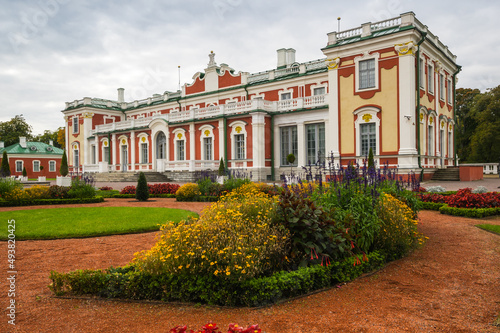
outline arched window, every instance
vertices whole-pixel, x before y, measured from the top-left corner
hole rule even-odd
[[[156,153],[157,159],[165,159],[166,157],[166,137],[164,133],[163,132],[159,132],[156,139]]]

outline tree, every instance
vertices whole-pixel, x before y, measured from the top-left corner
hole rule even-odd
[[[59,140],[59,133],[61,129],[54,130],[56,131],[45,130],[43,134],[37,135],[33,137],[33,141],[48,143],[52,140],[53,141],[53,145],[56,147],[62,148],[62,147],[58,140]],[[63,135],[63,140],[64,138],[64,133]]]
[[[375,165],[373,151],[371,147],[370,147],[369,151],[368,160],[368,169],[375,169]]]
[[[147,201],[149,198],[149,190],[146,178],[144,173],[140,172],[136,189],[136,193],[135,195],[137,200],[142,201]]]
[[[66,151],[64,150],[61,163],[60,170],[59,169],[61,176],[65,177],[65,175],[66,177],[69,171],[68,168],[68,164],[67,160]]]
[[[477,122],[477,126],[474,132],[471,136],[470,149],[470,157],[467,161],[473,162],[488,163],[498,162],[500,155],[500,86],[487,91],[485,93],[478,95],[474,98],[474,104],[472,108],[472,116]]]
[[[65,148],[65,129],[66,128],[63,127],[59,128],[57,134],[57,138],[56,140],[60,147],[63,149]]]
[[[218,171],[218,176],[224,176],[226,173],[224,162],[224,160],[225,159],[221,158]]]
[[[25,177],[27,176],[27,172],[25,167],[23,165],[22,176]]]
[[[455,136],[457,153],[461,161],[462,162],[470,160],[471,150],[471,138],[475,131],[478,124],[477,120],[472,113],[472,109],[474,105],[474,101],[476,96],[481,94],[478,89],[464,88],[460,88],[456,90],[456,100],[455,104],[456,118],[457,122],[455,126]]]
[[[0,137],[3,142],[4,140],[5,147],[7,147],[18,142],[19,142],[19,137],[26,137],[28,141],[32,139],[32,127],[28,124],[26,122],[22,115],[17,115],[9,121],[0,122]]]
[[[0,177],[7,177],[11,175],[10,168],[8,160],[8,158],[6,150],[3,151],[2,161],[0,169]]]

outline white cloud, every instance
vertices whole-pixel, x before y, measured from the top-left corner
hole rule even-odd
[[[276,64],[276,48],[291,47],[297,49],[296,60],[302,62],[324,57],[320,49],[326,45],[326,34],[337,29],[337,17],[342,17],[341,30],[358,26],[362,23],[396,16],[410,10],[458,56],[458,63],[463,66],[458,86],[484,89],[500,84],[500,66],[496,58],[500,38],[497,32],[496,16],[500,8],[500,3],[483,0],[468,2],[445,1],[361,0],[354,5],[343,5],[339,2],[323,0],[311,1],[216,0],[136,1],[104,1],[40,0],[26,1],[0,0],[2,7],[0,21],[0,121],[5,121],[22,113],[38,134],[47,129],[53,130],[63,125],[62,111],[65,102],[85,97],[116,98],[116,87],[126,88],[126,99],[144,98],[156,93],[176,90],[178,86],[177,66],[181,64],[181,84],[189,83],[193,74],[204,69],[208,61],[208,53],[213,49],[218,63],[226,63],[238,71],[256,72],[274,68]]]

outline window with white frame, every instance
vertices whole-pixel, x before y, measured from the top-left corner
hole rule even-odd
[[[360,140],[361,156],[368,156],[371,147],[373,153],[376,154],[376,149],[377,145],[376,138],[376,123],[362,123],[359,125],[360,133]]]
[[[183,140],[177,140],[176,143],[177,156],[176,156],[178,161],[182,161],[185,160],[185,141]]]
[[[286,166],[289,165],[287,159],[287,155],[292,154],[296,157],[295,161],[292,165],[297,166],[298,146],[297,126],[288,126],[286,127],[280,127],[280,157],[281,157],[280,161],[282,166]]]
[[[424,89],[425,89],[425,63],[424,59],[420,59],[420,68],[419,83],[421,88]]]
[[[434,126],[431,124],[429,124],[428,127],[428,144],[427,151],[428,151],[427,155],[430,156],[434,155]]]
[[[314,88],[313,91],[313,95],[315,96],[319,95],[323,95],[327,92],[326,91],[325,87],[317,87],[319,88]]]
[[[324,123],[320,123],[316,124],[309,124],[305,126],[306,131],[307,163],[308,165],[324,162],[325,156],[325,127]]]
[[[213,158],[213,142],[212,137],[207,137],[203,138],[203,159],[206,160],[212,160]]]
[[[23,170],[23,161],[16,161],[16,172],[22,172]]]
[[[433,69],[432,65],[429,64],[427,67],[427,75],[428,91],[429,93],[433,93],[434,91],[434,76]]]
[[[75,134],[79,132],[79,120],[78,116],[74,116],[72,119],[73,133],[75,133]]]
[[[95,145],[91,145],[91,164],[95,164],[97,163],[96,160],[96,147]]]
[[[54,160],[50,161],[49,162],[49,172],[55,172],[56,170],[56,161],[52,161]]]
[[[291,98],[291,93],[289,92],[285,92],[287,93],[281,93],[280,98],[281,96],[281,100],[290,100]]]
[[[141,163],[143,164],[147,164],[148,162],[148,144],[146,143],[142,143],[140,144],[140,148],[141,154],[140,152],[141,159]]]
[[[440,89],[439,95],[441,100],[444,100],[445,96],[444,98],[445,87],[444,76],[443,74],[439,74],[439,84],[440,86],[439,91]]]
[[[365,60],[359,61],[359,89],[364,89],[375,88],[376,84],[375,79],[376,79],[375,70],[376,70],[375,65],[375,59],[369,59]]]
[[[159,159],[166,159],[166,137],[164,133],[163,132],[159,132],[156,139],[156,158]]]
[[[235,159],[245,159],[245,138],[244,134],[235,134],[234,137],[235,148],[234,155]]]
[[[40,161],[36,160],[34,161],[33,162],[33,172],[40,172]]]
[[[103,158],[104,162],[105,162],[109,163],[110,161],[110,151],[109,146],[105,146],[104,148],[103,146]]]
[[[73,151],[73,166],[75,167],[79,167],[79,151],[80,150],[76,149],[74,150]]]

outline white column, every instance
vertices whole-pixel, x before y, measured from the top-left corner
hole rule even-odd
[[[195,125],[194,123],[190,123],[189,128],[189,147],[190,153],[189,166],[189,170],[194,172],[195,168],[195,162],[196,158],[195,153]]]
[[[131,131],[130,136],[131,145],[130,143],[131,164],[131,168],[132,172],[135,172],[135,166],[136,152],[135,135],[135,131]]]
[[[307,152],[306,149],[306,142],[305,127],[303,122],[298,122],[297,125],[297,133],[298,151],[297,164],[298,168],[299,168],[306,165]]]
[[[82,153],[83,150],[83,157],[84,158],[80,157],[83,163],[82,162],[82,167],[91,164],[91,148],[90,150],[91,143],[88,139],[89,135],[92,125],[92,116],[90,116],[84,113],[83,116],[83,138],[82,143],[83,147],[80,148]]]
[[[219,162],[221,157],[224,157],[224,144],[225,140],[224,133],[224,121],[221,119],[220,118],[218,127],[219,131]],[[227,165],[227,161],[224,160],[225,165]]]
[[[418,168],[416,133],[416,126],[419,126],[419,120],[415,115],[416,97],[415,58],[412,51],[411,52],[399,53],[399,117],[399,151],[398,164],[400,168]]]
[[[340,157],[339,138],[340,129],[339,116],[339,105],[338,82],[338,70],[339,60],[336,59],[331,61],[329,65],[328,78],[329,83],[328,88],[328,93],[326,98],[329,109],[329,117],[328,126],[325,122],[325,153],[328,157],[332,151],[336,160]],[[303,154],[303,161],[299,161],[299,165],[305,165],[306,160],[306,156]],[[300,136],[299,138],[299,150],[300,148],[300,142],[306,143],[304,141],[300,141]],[[304,134],[302,128],[302,136]],[[298,156],[301,156],[300,152]]]
[[[252,113],[252,144],[253,164],[253,168],[257,169],[260,168],[265,168],[265,145],[266,141],[265,130],[265,113]]]
[[[111,161],[112,165],[111,171],[116,171],[116,156],[117,150],[119,147],[117,149],[116,141],[116,134],[113,133],[111,139],[110,149],[112,157]]]

